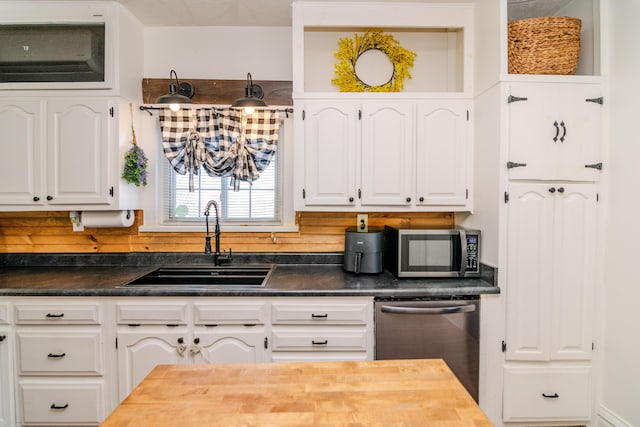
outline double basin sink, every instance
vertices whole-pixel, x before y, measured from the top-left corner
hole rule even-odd
[[[231,265],[219,266],[196,265],[180,266],[164,266],[121,286],[123,287],[150,287],[177,288],[181,289],[190,288],[247,287],[257,288],[265,286],[274,268],[273,264],[241,265],[235,266]]]

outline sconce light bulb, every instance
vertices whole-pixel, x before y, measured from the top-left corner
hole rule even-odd
[[[169,107],[171,111],[172,111],[176,112],[180,110],[180,104],[171,103]]]
[[[245,113],[249,114],[253,114],[255,112],[255,108],[253,107],[245,107]]]

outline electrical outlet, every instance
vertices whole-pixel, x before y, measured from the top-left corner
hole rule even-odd
[[[357,231],[360,232],[368,232],[368,215],[366,214],[357,214]]]

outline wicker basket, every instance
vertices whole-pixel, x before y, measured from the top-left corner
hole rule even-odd
[[[580,45],[581,19],[567,17],[540,17],[513,21],[508,24],[508,73],[513,74],[550,74],[569,75],[575,73],[579,57]]]

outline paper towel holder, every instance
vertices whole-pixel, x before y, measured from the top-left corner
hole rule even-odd
[[[69,214],[73,229],[74,232],[79,231],[84,231],[85,226],[90,227],[96,228],[111,227],[127,227],[131,226],[133,222],[132,217],[135,219],[134,213],[130,210],[116,210],[112,211],[88,211],[84,213],[88,215],[98,212],[106,213],[116,215],[120,215],[124,214],[124,216],[128,223],[130,221],[132,223],[122,224],[115,222],[111,224],[91,225],[86,225],[84,221],[83,222],[83,211],[71,211]]]

